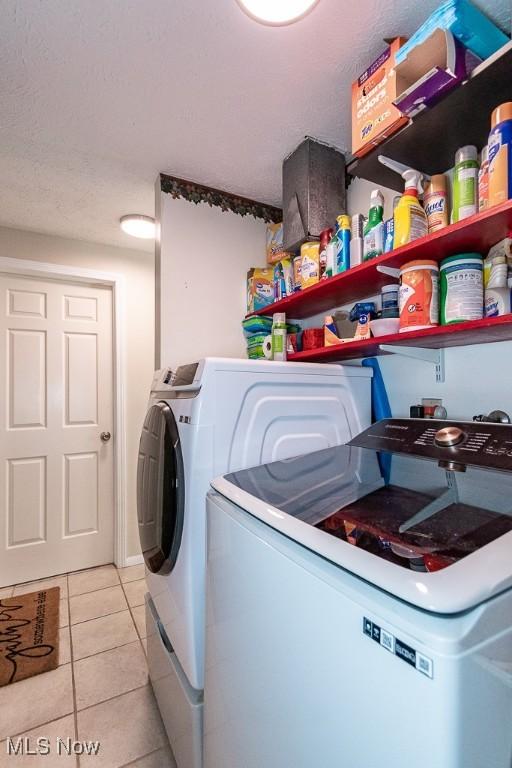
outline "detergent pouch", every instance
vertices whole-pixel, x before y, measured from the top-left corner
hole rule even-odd
[[[247,309],[248,313],[263,309],[274,302],[273,270],[269,268],[250,268],[247,274]]]

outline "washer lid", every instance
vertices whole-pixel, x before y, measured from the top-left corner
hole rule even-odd
[[[449,614],[467,610],[512,586],[512,474],[471,467],[462,473],[448,472],[435,461],[408,455],[393,456],[391,485],[385,486],[380,475],[377,452],[347,444],[303,456],[233,473],[211,483],[216,490],[254,516],[313,551],[380,588],[414,605],[432,612]]]

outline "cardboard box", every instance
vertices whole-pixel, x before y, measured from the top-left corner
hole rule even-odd
[[[329,315],[325,317],[324,324],[324,346],[334,346],[343,343],[344,339],[343,339],[337,335],[337,330],[336,325],[332,316]]]
[[[393,103],[397,96],[396,79],[394,69],[396,51],[406,42],[405,38],[397,37],[352,85],[352,151],[354,155],[360,156],[364,155],[390,135],[398,130],[408,122],[408,118],[403,116]]]
[[[283,222],[272,224],[267,224],[266,231],[266,258],[268,264],[274,264],[282,258],[283,246]]]
[[[448,30],[435,29],[430,36],[411,50],[403,61],[395,67],[397,97],[393,102],[405,116],[412,117],[424,109],[433,105],[438,101],[450,90],[465,80],[475,67],[481,63],[481,59],[464,47]]]
[[[273,272],[273,268],[250,268],[247,274],[247,312],[250,313],[266,307],[274,302],[274,295]]]

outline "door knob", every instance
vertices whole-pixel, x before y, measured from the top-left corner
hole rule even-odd
[[[111,437],[111,433],[107,431],[105,431],[100,434],[100,439],[105,443],[109,441]]]

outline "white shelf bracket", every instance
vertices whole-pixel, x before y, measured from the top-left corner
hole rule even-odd
[[[435,349],[387,344],[382,344],[378,346],[381,351],[394,354],[398,354],[403,356],[428,362],[435,366],[435,375],[437,384],[445,382],[445,362],[444,349]]]
[[[388,276],[398,279],[400,274],[400,269],[383,265],[377,265],[377,271]]]

